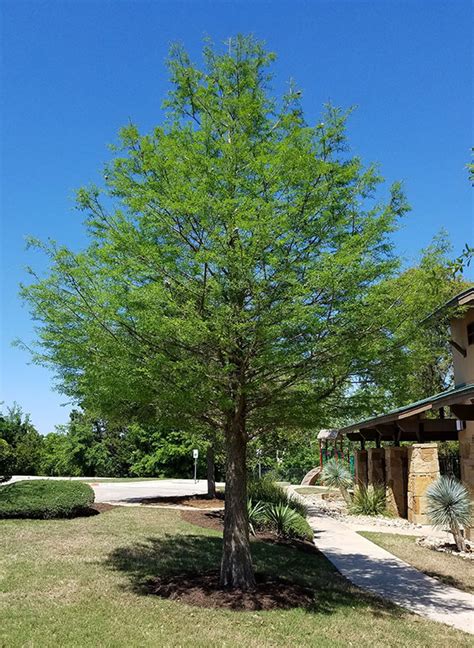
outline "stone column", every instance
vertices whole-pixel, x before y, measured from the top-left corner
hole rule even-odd
[[[458,437],[459,441],[460,464],[461,470],[461,480],[465,487],[469,490],[472,502],[474,503],[474,421],[466,421],[466,429],[459,431]],[[465,535],[468,540],[474,540],[474,526],[465,530]]]
[[[386,497],[388,511],[394,515],[404,518],[407,518],[407,490],[408,470],[407,447],[386,447],[385,452]]]
[[[383,487],[385,483],[385,452],[384,448],[368,448],[368,484],[374,486],[378,485]]]
[[[427,443],[423,444],[415,444],[408,448],[408,495],[407,499],[408,511],[408,521],[418,524],[430,524],[426,512],[427,503],[426,492],[427,488],[440,476],[439,467],[437,445],[436,443]]]
[[[355,460],[354,464],[355,472],[355,485],[362,487],[367,487],[368,481],[368,458],[366,450],[357,450],[355,453]]]

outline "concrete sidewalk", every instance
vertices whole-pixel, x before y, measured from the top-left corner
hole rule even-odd
[[[330,517],[316,514],[316,510],[309,509],[308,520],[314,532],[314,542],[324,555],[331,561],[341,574],[356,585],[395,603],[426,618],[452,626],[474,635],[474,596],[444,584],[439,581],[424,574],[360,535],[343,523]]]

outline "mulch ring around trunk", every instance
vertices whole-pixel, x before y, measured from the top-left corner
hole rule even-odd
[[[220,588],[218,571],[204,573],[191,573],[187,572],[170,576],[154,578],[147,583],[148,593],[189,605],[198,607],[228,609],[239,611],[249,611],[300,608],[310,608],[315,605],[314,594],[307,588],[300,584],[287,581],[276,577],[256,573],[257,584],[253,591],[229,590]]]
[[[180,514],[183,520],[194,525],[218,531],[223,531],[224,517],[224,511],[186,511],[182,510]],[[321,554],[316,546],[311,542],[294,538],[282,538],[269,531],[258,531],[256,536],[251,536],[251,541],[261,541],[290,547],[306,553]]]

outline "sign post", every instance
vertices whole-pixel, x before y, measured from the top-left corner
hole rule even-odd
[[[193,449],[194,467],[194,483],[197,483],[197,463],[199,455],[199,453],[198,449]]]
[[[258,458],[258,468],[259,478],[260,480],[262,476],[262,472],[261,459],[263,453],[262,449],[258,448],[256,451],[256,454]]]

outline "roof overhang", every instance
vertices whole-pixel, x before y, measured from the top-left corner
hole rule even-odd
[[[337,429],[322,429],[318,434],[317,439],[320,440],[334,440],[338,438],[340,431]]]
[[[442,320],[451,318],[456,313],[455,309],[463,307],[468,308],[474,308],[474,286],[472,286],[453,297],[422,320],[422,324],[433,319],[438,319]]]
[[[458,419],[426,419],[423,415],[431,410],[435,411],[445,407],[458,405],[469,406],[474,400],[474,384],[468,384],[435,395],[431,397],[402,407],[384,414],[374,416],[338,429],[339,434],[357,433],[366,440],[372,440],[371,438],[384,440],[384,436],[391,439],[398,435],[403,440],[412,440],[404,437],[414,436],[414,440],[419,439],[420,434],[428,433],[437,436],[446,435],[441,440],[457,439],[457,433],[462,427],[462,416],[458,416],[455,408],[453,410]],[[457,411],[461,414],[465,411],[459,407]]]

